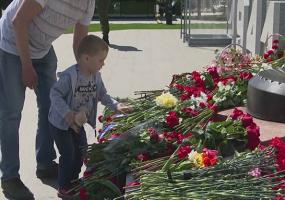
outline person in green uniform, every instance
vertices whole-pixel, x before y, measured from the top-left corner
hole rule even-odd
[[[109,31],[110,31],[108,15],[110,3],[110,0],[97,0],[96,3],[97,3],[98,13],[100,21],[101,28],[103,36],[103,40],[109,45]]]
[[[2,10],[5,10],[12,1],[13,0],[1,0],[0,3],[0,18],[2,15]]]

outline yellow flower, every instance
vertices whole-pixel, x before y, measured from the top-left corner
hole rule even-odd
[[[163,93],[163,94],[157,97],[156,98],[155,100],[157,105],[160,106],[170,108],[174,107],[177,103],[177,101],[178,101],[176,97],[169,93]]]

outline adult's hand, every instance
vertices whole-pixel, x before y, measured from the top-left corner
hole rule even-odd
[[[29,87],[31,89],[35,89],[37,85],[38,79],[37,73],[36,72],[32,64],[27,64],[29,65],[23,65],[22,68],[22,78],[24,86]]]
[[[35,89],[37,84],[37,75],[34,68],[32,64],[29,48],[29,44],[28,27],[34,18],[41,12],[43,8],[42,8],[41,4],[40,4],[34,0],[23,0],[15,15],[12,20],[13,27],[15,32],[16,39],[16,43],[22,65],[22,78],[24,85],[32,89]]]

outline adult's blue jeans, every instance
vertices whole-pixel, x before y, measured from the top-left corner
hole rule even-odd
[[[83,127],[79,133],[75,133],[72,129],[66,130],[61,130],[55,127],[50,123],[50,130],[52,133],[57,147],[60,155],[59,159],[59,163],[58,184],[59,188],[62,189],[71,187],[71,181],[79,178],[79,174],[81,170],[83,163],[84,154],[84,149],[87,145],[86,133]]]
[[[22,81],[22,66],[20,61],[20,57],[6,52],[0,49],[0,146],[1,150],[0,159],[0,172],[2,173],[1,180],[6,180],[15,177],[19,177],[19,169],[20,165],[19,156],[19,129],[25,97],[25,87]],[[48,114],[50,105],[50,101],[49,94],[51,86],[55,83],[56,79],[57,59],[53,48],[51,48],[47,55],[46,55],[41,59],[33,59],[32,62],[38,76],[38,84],[35,92],[37,97],[38,117],[38,127],[36,137],[36,154],[37,168],[42,169],[47,168],[53,164],[53,161],[56,157],[56,153],[54,149],[54,141],[52,136],[49,132]]]

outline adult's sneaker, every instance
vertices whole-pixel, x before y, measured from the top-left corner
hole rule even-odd
[[[10,179],[1,181],[1,185],[3,192],[3,193],[7,199],[24,200],[34,200],[34,196],[32,192],[27,188],[21,180],[20,178],[12,178]]]

